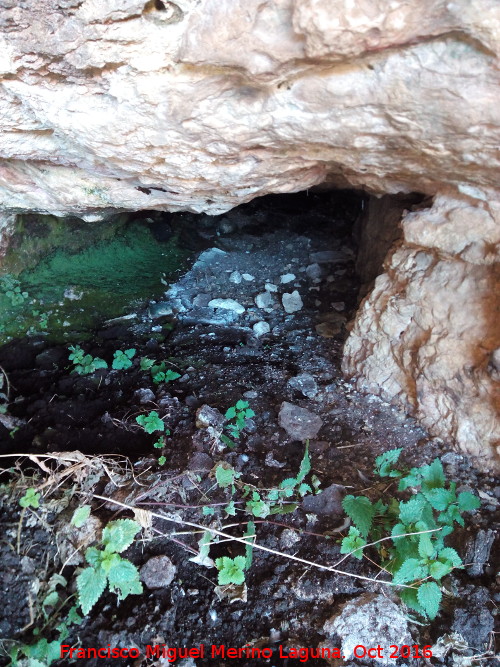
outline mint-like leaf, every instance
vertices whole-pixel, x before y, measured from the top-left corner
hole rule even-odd
[[[463,492],[458,495],[458,504],[460,511],[471,511],[475,510],[479,508],[481,504],[480,499],[475,495],[469,492]]]
[[[107,524],[102,533],[102,541],[108,551],[120,553],[129,547],[132,543],[136,535],[141,529],[139,524],[133,520],[129,519],[118,519]]]
[[[78,576],[76,580],[79,601],[83,614],[87,615],[105,590],[107,581],[107,577],[104,571],[100,568],[87,567]]]
[[[418,601],[426,613],[430,620],[432,620],[437,616],[442,595],[440,588],[435,582],[425,582],[418,588],[417,595]]]
[[[388,451],[377,457],[376,457],[375,461],[376,467],[375,471],[379,476],[384,477],[389,475],[392,465],[397,462],[399,458],[403,448],[396,448]]]
[[[364,538],[366,538],[371,527],[375,510],[370,500],[364,496],[360,496],[356,497],[352,495],[347,495],[342,502],[343,509],[352,520]]]
[[[404,562],[399,570],[394,574],[394,584],[402,584],[424,578],[428,572],[428,568],[422,565],[421,561],[415,558],[409,558]]]

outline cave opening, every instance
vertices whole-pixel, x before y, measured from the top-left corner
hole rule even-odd
[[[340,368],[343,344],[360,299],[381,269],[384,256],[400,232],[398,223],[404,210],[421,203],[421,195],[375,198],[361,191],[314,189],[297,193],[266,195],[218,216],[145,210],[117,217],[110,226],[102,225],[94,238],[92,226],[79,220],[62,221],[42,216],[26,216],[19,229],[25,240],[14,237],[6,264],[18,270],[8,295],[0,294],[17,325],[27,326],[19,314],[34,318],[24,336],[15,335],[0,348],[0,364],[12,388],[0,424],[2,451],[64,451],[76,449],[93,454],[153,455],[151,436],[137,423],[137,416],[155,407],[170,431],[189,444],[170,453],[180,466],[193,444],[203,450],[194,415],[205,404],[223,413],[240,400],[253,403],[252,409],[267,426],[269,442],[281,441],[275,430],[279,424],[295,443],[318,433],[294,431],[297,415],[280,418],[280,404],[298,401],[329,408],[344,381]],[[365,419],[354,409],[349,416],[344,395],[338,417],[333,409],[326,420],[328,441],[347,447]],[[70,355],[76,345],[81,358],[100,359],[104,367],[80,366]],[[250,419],[247,437],[264,441]],[[130,360],[121,367],[116,355],[132,350]],[[169,447],[168,439],[161,436],[163,455]],[[23,256],[30,258],[30,266],[21,268]],[[62,249],[68,231],[71,243]],[[39,326],[45,314],[45,328]],[[394,415],[386,413],[389,424]]]

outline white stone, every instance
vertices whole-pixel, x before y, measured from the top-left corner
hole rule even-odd
[[[212,308],[218,308],[232,311],[238,314],[241,314],[245,312],[245,308],[237,301],[232,299],[227,299],[218,298],[211,300],[207,305]]]
[[[257,295],[255,298],[255,302],[258,308],[265,309],[263,310],[271,309],[273,305],[273,299],[272,294],[266,291]]]
[[[268,323],[264,321],[260,321],[256,323],[255,323],[252,328],[255,335],[258,337],[270,332],[270,327]]]
[[[303,303],[299,292],[296,290],[291,293],[284,293],[282,296],[282,303],[284,308],[287,313],[291,314],[301,310],[303,306]]]
[[[276,293],[278,291],[278,287],[274,284],[270,283],[266,283],[265,286],[265,290],[272,293]]]
[[[242,281],[242,276],[238,271],[234,271],[230,274],[229,278],[229,282],[236,284],[240,284]]]
[[[244,273],[243,272],[242,277],[245,281],[251,281],[255,280],[255,278],[252,274]]]
[[[295,274],[291,273],[286,273],[288,274],[281,275],[280,280],[281,284],[286,284],[296,279],[296,278]]]

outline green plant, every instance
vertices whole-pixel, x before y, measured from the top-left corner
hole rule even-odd
[[[225,557],[218,558],[215,560],[215,564],[219,572],[218,575],[218,584],[222,586],[223,585],[233,584],[240,585],[245,582],[246,556],[236,556],[235,558]]]
[[[93,373],[98,369],[103,368],[107,368],[108,364],[102,359],[98,357],[93,357],[89,354],[85,354],[82,348],[78,345],[74,346],[73,345],[68,348],[70,351],[69,360],[72,361],[75,366],[73,370],[80,375],[84,375]]]
[[[255,416],[254,411],[249,406],[248,401],[238,400],[235,405],[230,407],[225,414],[225,418],[230,421],[225,427],[230,436],[222,434],[220,438],[227,446],[232,447],[236,446],[233,439],[239,439],[241,432],[245,427],[247,418],[248,419]]]
[[[86,550],[85,558],[90,567],[84,568],[77,578],[78,601],[84,614],[88,614],[108,586],[110,591],[117,593],[119,600],[123,600],[130,594],[141,594],[143,589],[139,579],[139,572],[134,564],[119,555],[131,545],[136,535],[140,530],[140,524],[130,519],[118,519],[107,524],[102,533],[102,549],[95,547],[90,547]]]
[[[393,449],[376,458],[375,472],[381,477],[399,479],[398,492],[412,489],[412,495],[407,501],[391,498],[386,505],[381,499],[374,503],[367,497],[348,495],[343,500],[344,509],[353,522],[348,534],[342,541],[340,553],[349,554],[360,560],[369,541],[374,542],[381,558],[381,566],[393,576],[394,583],[405,585],[400,592],[401,598],[409,607],[431,621],[438,613],[442,596],[440,581],[455,568],[462,567],[462,561],[455,549],[445,546],[445,539],[454,531],[454,523],[464,526],[463,512],[477,509],[480,505],[479,499],[469,492],[456,493],[456,485],[453,481],[447,485],[441,461],[437,458],[430,464],[408,470],[402,470],[394,468],[403,449]],[[391,539],[381,541],[387,535]]]
[[[135,356],[136,350],[132,348],[124,351],[118,350],[114,352],[114,356],[112,364],[112,368],[116,370],[126,370],[132,366],[132,358]]]
[[[35,509],[38,509],[40,505],[39,501],[40,501],[41,494],[33,488],[28,488],[23,497],[19,501],[20,506],[23,508],[31,507]]]
[[[29,297],[28,292],[22,290],[19,281],[9,274],[0,277],[0,289],[10,301],[12,306],[22,305]]]
[[[157,411],[151,411],[146,415],[140,415],[136,417],[136,422],[141,426],[142,426],[146,433],[151,434],[156,431],[165,432],[165,425],[163,421],[159,416]]]

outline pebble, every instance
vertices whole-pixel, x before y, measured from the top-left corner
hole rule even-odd
[[[302,509],[306,512],[311,512],[317,515],[321,515],[333,517],[336,516],[341,517],[344,513],[342,505],[343,493],[343,487],[335,484],[325,488],[319,495],[309,495],[304,498],[302,502]]]
[[[281,408],[279,414],[279,425],[286,430],[288,434],[292,439],[302,441],[315,438],[323,424],[322,418],[308,410],[285,401],[281,404]]]
[[[306,270],[306,275],[312,280],[321,278],[322,273],[322,269],[318,263],[313,263],[306,267],[305,272]]]
[[[140,570],[140,577],[141,579],[149,589],[158,589],[168,587],[172,582],[176,573],[176,567],[167,556],[160,555],[150,558]]]
[[[258,397],[258,392],[254,390],[250,390],[243,393],[243,397],[249,399],[254,399]]]
[[[285,311],[290,314],[298,311],[302,309],[303,303],[299,293],[296,289],[293,293],[284,293],[282,296],[282,300],[283,306]]]
[[[298,542],[300,541],[300,537],[297,532],[291,529],[284,529],[280,537],[280,546],[282,549],[291,548]]]
[[[218,298],[211,300],[207,305],[212,308],[219,308],[232,311],[238,314],[241,314],[245,312],[245,308],[238,302],[232,299],[225,299]]]
[[[266,283],[265,286],[265,290],[269,292],[276,292],[278,291],[278,287],[274,284],[270,283]]]
[[[214,463],[212,458],[207,454],[203,452],[196,452],[192,457],[189,462],[188,467],[189,470],[210,471],[213,467]]]
[[[252,281],[256,278],[252,275],[247,273],[243,273],[242,276],[243,279],[247,281]]]
[[[298,391],[308,398],[313,398],[318,393],[318,389],[317,384],[313,376],[307,373],[303,373],[289,379],[288,384],[289,386]]]
[[[221,428],[225,422],[225,418],[220,411],[204,403],[196,412],[196,428],[206,428],[210,427]]]
[[[266,291],[257,295],[255,298],[255,302],[258,308],[264,309],[268,309],[272,308],[273,304],[273,299],[270,293]]]
[[[341,312],[345,310],[345,302],[341,301],[337,302],[332,302],[332,306],[337,312]]]
[[[155,394],[151,389],[147,388],[139,388],[134,393],[134,397],[140,404],[144,404],[155,400]]]
[[[242,276],[238,271],[234,271],[230,274],[229,278],[229,282],[236,284],[240,284],[242,281]]]
[[[266,334],[270,332],[270,326],[267,322],[263,321],[258,321],[260,322],[255,323],[252,328],[254,333],[257,337],[259,337]]]
[[[288,274],[281,275],[280,280],[281,284],[286,284],[296,279],[296,278],[295,274],[291,273],[286,273]]]

